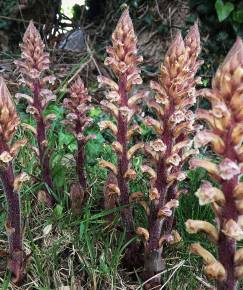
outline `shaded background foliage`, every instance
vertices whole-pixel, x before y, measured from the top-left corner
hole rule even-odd
[[[219,55],[224,55],[231,45],[237,35],[243,35],[243,1],[235,0],[226,1],[220,0],[185,0],[181,1],[155,0],[128,0],[108,1],[86,0],[86,6],[80,6],[76,4],[73,8],[73,17],[70,19],[61,12],[62,0],[8,0],[0,2],[0,34],[1,38],[0,47],[0,51],[16,51],[19,42],[29,20],[32,19],[38,24],[43,36],[50,47],[57,47],[66,32],[66,29],[74,29],[80,26],[85,33],[92,41],[97,53],[103,54],[105,45],[110,38],[111,31],[121,10],[121,6],[125,3],[130,6],[130,13],[134,21],[135,28],[139,35],[140,49],[144,51],[145,61],[149,61],[146,68],[149,72],[154,72],[157,62],[161,60],[163,53],[165,52],[172,37],[178,29],[186,30],[196,19],[199,19],[201,32],[203,40],[203,53],[209,56],[205,62],[211,64],[210,59],[214,59],[216,54],[219,61]],[[215,66],[219,65],[216,60]]]

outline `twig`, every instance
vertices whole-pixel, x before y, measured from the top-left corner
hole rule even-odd
[[[182,261],[177,265],[175,269],[164,284],[163,284],[159,290],[161,290],[167,285],[165,284],[169,284],[168,283],[174,275],[177,270],[182,266],[184,266],[182,265],[186,262],[184,260]]]
[[[29,20],[26,20],[18,18],[11,17],[5,16],[0,15],[0,19],[3,19],[13,21],[20,22],[29,23]],[[33,22],[33,23],[41,26],[44,26],[44,24],[34,21]]]
[[[103,75],[102,74],[96,61],[90,48],[88,44],[87,40],[85,40],[85,44],[86,44],[87,51],[89,54],[97,70],[99,74],[99,75]]]
[[[158,273],[158,274],[155,275],[150,278],[144,282],[137,288],[134,290],[138,290],[150,281],[157,277],[159,277],[159,276],[168,272],[175,269],[177,270],[180,267],[185,263],[185,260],[182,260],[178,265],[174,266],[171,268]],[[173,271],[172,275],[174,273]],[[162,288],[164,286],[163,284]]]
[[[76,77],[83,69],[87,64],[91,62],[92,59],[91,56],[90,57],[86,62],[82,64],[72,77],[67,81],[67,85],[69,85]]]
[[[200,282],[206,287],[210,289],[214,289],[212,285],[205,281],[200,277],[195,274],[193,274],[198,281]]]
[[[164,20],[164,18],[160,11],[159,5],[157,0],[155,0],[156,4],[157,11],[162,21]]]

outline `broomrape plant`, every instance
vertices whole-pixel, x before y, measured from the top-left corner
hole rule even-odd
[[[101,166],[109,169],[113,172],[117,179],[117,183],[109,183],[109,194],[113,194],[117,196],[119,200],[119,205],[127,206],[121,209],[121,217],[129,240],[134,232],[134,226],[132,209],[129,205],[129,181],[136,179],[136,173],[131,167],[131,161],[136,151],[143,148],[143,143],[138,143],[129,147],[129,142],[135,132],[139,131],[139,126],[132,123],[134,114],[139,111],[138,101],[145,96],[145,92],[140,92],[133,94],[133,87],[142,83],[140,75],[140,70],[137,65],[142,62],[142,57],[137,55],[137,40],[129,13],[128,9],[125,9],[112,35],[112,42],[113,46],[107,48],[108,56],[105,61],[105,65],[109,66],[117,77],[117,82],[110,79],[104,76],[99,76],[98,81],[101,85],[109,88],[105,98],[108,100],[103,100],[101,104],[113,117],[115,121],[103,121],[99,124],[101,130],[110,129],[116,140],[111,144],[117,156],[117,166],[104,160],[100,161]]]
[[[70,96],[69,98],[64,99],[63,104],[64,108],[68,111],[68,113],[64,122],[69,128],[76,138],[78,143],[78,149],[76,161],[76,169],[79,181],[80,187],[79,191],[85,200],[88,196],[85,196],[86,190],[86,180],[84,170],[84,165],[85,161],[84,156],[84,149],[85,145],[90,138],[94,138],[94,135],[85,136],[84,133],[85,128],[90,125],[92,119],[87,116],[87,112],[93,107],[89,104],[91,101],[91,96],[88,95],[88,92],[84,85],[84,84],[80,77],[78,77],[69,90]],[[78,198],[78,196],[74,197],[73,195],[74,200]],[[75,192],[72,189],[71,192]]]
[[[27,140],[25,139],[17,141],[11,145],[11,141],[16,129],[20,122],[16,110],[14,103],[3,79],[0,76],[0,152],[0,176],[6,196],[8,209],[8,216],[6,224],[6,229],[9,241],[8,264],[8,269],[13,274],[13,283],[19,283],[24,276],[26,260],[26,256],[23,249],[23,232],[21,218],[20,199],[19,192],[21,185],[28,177],[26,173],[21,173],[15,177],[12,162],[18,153],[19,149],[26,144]]]
[[[44,111],[50,101],[55,101],[55,95],[50,90],[46,88],[47,83],[53,83],[55,80],[54,76],[43,76],[46,70],[48,70],[50,61],[48,53],[44,52],[44,44],[38,31],[35,27],[32,21],[31,21],[23,37],[23,43],[21,46],[21,60],[14,61],[22,76],[20,80],[20,84],[23,84],[28,87],[32,95],[20,94],[16,95],[17,99],[24,98],[28,102],[28,106],[26,112],[32,114],[36,121],[36,129],[27,124],[26,128],[31,130],[36,136],[38,145],[38,150],[37,150],[41,166],[43,179],[50,190],[54,189],[53,187],[50,170],[49,158],[47,150],[47,129],[51,120],[55,119],[55,115],[51,114],[44,116]],[[54,199],[47,190],[45,198],[46,204],[50,206],[54,206]]]
[[[216,187],[210,182],[204,181],[196,194],[199,199],[200,205],[211,204],[213,210],[216,218],[217,227],[208,222],[200,220],[188,220],[185,225],[189,233],[205,232],[210,240],[217,246],[218,252],[218,260],[198,243],[191,245],[191,251],[203,258],[205,264],[204,271],[209,277],[218,281],[218,290],[232,290],[237,288],[237,282],[243,275],[243,248],[237,250],[236,243],[243,239],[243,183],[239,181],[243,171],[242,161],[243,163],[243,101],[242,97],[243,89],[243,45],[242,40],[238,38],[223,62],[217,71],[212,83],[212,89],[205,89],[200,92],[211,104],[211,110],[198,109],[196,113],[197,119],[205,121],[207,125],[207,129],[198,132],[195,138],[195,146],[199,147],[204,146],[210,143],[213,151],[219,156],[220,160],[218,165],[209,160],[193,159],[190,162],[191,169],[199,167],[206,169],[210,176],[220,186]]]
[[[145,151],[151,158],[146,165],[141,166],[142,171],[149,175],[151,188],[149,194],[149,199],[147,203],[142,202],[148,216],[148,229],[139,227],[136,231],[138,235],[143,236],[145,249],[145,277],[150,277],[164,269],[164,262],[161,257],[164,243],[173,243],[180,238],[178,233],[172,230],[174,209],[179,206],[178,200],[182,192],[178,187],[178,183],[186,178],[186,174],[182,169],[183,163],[193,154],[198,153],[192,147],[192,141],[189,135],[195,131],[194,122],[194,113],[188,109],[196,103],[195,91],[195,87],[200,79],[195,77],[195,75],[202,62],[197,60],[200,50],[200,38],[197,23],[190,30],[184,41],[179,32],[166,54],[164,64],[161,65],[158,82],[152,81],[150,82],[151,89],[155,91],[155,97],[148,99],[148,105],[155,113],[157,118],[145,117],[145,124],[152,127],[157,135],[157,139],[152,141],[145,145]],[[154,283],[160,283],[154,280]]]

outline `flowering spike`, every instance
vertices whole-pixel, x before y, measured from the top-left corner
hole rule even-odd
[[[53,186],[51,176],[49,165],[49,157],[47,151],[47,129],[48,125],[45,123],[45,119],[43,114],[45,109],[51,101],[55,101],[55,95],[48,89],[46,87],[48,83],[52,83],[56,79],[52,76],[44,77],[44,75],[49,68],[50,61],[48,53],[44,52],[44,48],[45,46],[38,31],[35,27],[32,20],[31,21],[23,37],[23,44],[20,45],[21,51],[21,60],[14,61],[22,77],[20,82],[28,87],[32,93],[33,97],[25,97],[29,105],[26,110],[26,112],[32,114],[36,121],[36,130],[37,134],[36,136],[38,144],[40,162],[44,181],[51,190],[53,190]],[[48,206],[53,206],[54,202],[54,198],[50,195],[48,190],[46,193],[46,202]]]
[[[197,119],[205,121],[207,129],[203,131],[199,131],[195,138],[195,142],[198,147],[210,143],[214,152],[220,157],[219,165],[207,160],[192,159],[190,162],[190,168],[203,167],[208,171],[213,179],[219,183],[220,189],[214,187],[208,182],[204,182],[196,194],[199,198],[199,204],[211,203],[218,221],[219,229],[219,238],[217,242],[219,262],[224,267],[225,271],[223,282],[221,276],[214,275],[213,278],[218,280],[218,290],[235,290],[237,286],[237,279],[242,278],[242,267],[238,265],[238,252],[236,252],[236,242],[243,239],[242,223],[243,201],[242,185],[239,180],[242,174],[242,167],[241,163],[243,160],[242,150],[243,102],[242,96],[243,74],[243,44],[241,39],[238,38],[222,64],[220,65],[212,82],[212,89],[204,89],[199,93],[210,101],[212,109],[208,111],[200,109],[197,112]],[[209,266],[207,273],[210,277],[212,269]]]
[[[83,82],[79,76],[78,76],[71,86],[69,90],[70,96],[63,100],[63,105],[67,112],[66,120],[64,120],[70,131],[73,133],[77,140],[78,146],[78,150],[76,160],[76,169],[78,176],[79,181],[81,188],[84,193],[84,202],[87,198],[86,185],[86,180],[84,170],[84,161],[85,163],[84,154],[85,145],[91,136],[84,136],[84,129],[90,124],[91,120],[87,115],[88,110],[92,108],[89,104],[92,98],[88,94],[88,92]]]
[[[148,96],[147,92],[137,92],[134,95],[134,86],[142,83],[140,72],[138,65],[142,62],[142,57],[137,55],[137,39],[131,18],[130,18],[128,9],[125,9],[122,14],[112,35],[112,46],[107,48],[108,57],[105,60],[105,65],[111,68],[117,80],[115,81],[103,76],[98,76],[98,81],[101,85],[105,85],[109,90],[106,94],[107,99],[101,102],[102,106],[114,117],[115,121],[101,121],[100,126],[101,130],[106,128],[110,129],[116,140],[111,144],[117,156],[117,167],[108,162],[101,161],[101,166],[108,168],[113,171],[117,178],[117,185],[120,194],[118,204],[122,206],[121,213],[122,221],[125,228],[127,238],[129,241],[135,231],[134,228],[132,207],[127,205],[129,205],[129,181],[136,179],[136,172],[131,168],[132,158],[138,149],[142,149],[144,145],[139,143],[130,148],[129,143],[130,139],[134,133],[141,130],[138,125],[133,124],[133,117],[140,110],[139,102]],[[128,263],[134,263],[133,256],[137,246],[134,242],[130,246],[125,257]]]
[[[174,40],[166,53],[164,62],[160,68],[160,74],[158,78],[158,82],[152,81],[150,83],[151,89],[155,91],[155,96],[148,99],[148,105],[154,112],[155,118],[149,117],[145,118],[145,124],[152,127],[156,134],[156,140],[151,141],[143,147],[145,152],[151,155],[153,163],[155,164],[155,173],[151,182],[151,189],[149,193],[150,205],[149,227],[148,227],[150,239],[146,242],[145,256],[145,267],[148,271],[148,278],[154,275],[163,269],[156,268],[155,272],[150,266],[156,263],[162,266],[164,263],[155,262],[151,259],[161,259],[162,245],[160,238],[164,241],[164,237],[171,236],[174,214],[174,209],[179,206],[177,199],[179,198],[178,189],[178,183],[186,178],[186,174],[182,170],[183,165],[188,158],[198,152],[192,149],[192,142],[189,137],[195,130],[194,125],[195,116],[193,112],[189,109],[196,101],[195,87],[199,80],[195,75],[201,63],[197,58],[201,50],[199,33],[197,23],[190,30],[184,41],[180,32],[176,36]],[[159,281],[154,280],[156,286]]]
[[[13,274],[13,283],[20,283],[24,276],[25,272],[26,256],[23,249],[23,233],[21,217],[20,200],[19,191],[21,183],[26,179],[26,174],[22,173],[15,177],[14,174],[12,160],[17,155],[17,150],[11,150],[14,146],[11,147],[12,138],[19,124],[19,120],[14,103],[11,98],[11,96],[3,79],[0,76],[0,166],[0,176],[6,196],[8,208],[8,216],[6,226],[9,242],[9,252],[8,269]],[[19,146],[16,143],[16,148]]]

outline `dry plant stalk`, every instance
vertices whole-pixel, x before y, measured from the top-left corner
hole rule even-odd
[[[16,110],[15,106],[11,98],[10,92],[9,92],[3,79],[0,76],[0,144],[0,176],[6,196],[8,208],[8,216],[6,226],[9,242],[8,265],[8,269],[13,274],[13,283],[20,283],[25,273],[25,267],[26,257],[23,248],[23,232],[21,218],[20,199],[19,192],[22,182],[26,180],[28,177],[25,173],[21,173],[15,177],[12,162],[18,153],[19,149],[26,144],[27,140],[26,139],[20,140],[11,145],[11,141],[16,129],[20,122]]]
[[[32,96],[24,94],[17,94],[16,98],[23,98],[27,100],[28,104],[26,112],[32,114],[36,121],[37,129],[31,128],[31,132],[36,132],[36,136],[38,145],[38,153],[42,172],[43,180],[51,191],[53,189],[52,179],[50,171],[49,158],[47,148],[48,141],[46,136],[49,122],[55,118],[54,113],[44,117],[44,111],[50,101],[55,101],[55,95],[50,90],[46,88],[47,83],[53,83],[56,79],[52,76],[44,76],[45,71],[49,69],[50,62],[48,53],[44,52],[44,44],[38,31],[35,27],[32,21],[31,21],[23,37],[23,44],[20,45],[22,51],[20,60],[14,61],[22,76],[20,83],[25,85],[30,89]],[[54,200],[48,191],[46,193],[46,204],[53,207]]]
[[[199,147],[211,144],[212,150],[219,156],[220,160],[218,165],[209,160],[193,159],[190,162],[191,169],[201,167],[207,170],[211,178],[220,185],[216,187],[207,181],[204,181],[196,194],[199,199],[200,205],[211,204],[215,214],[217,223],[217,227],[205,221],[189,220],[185,223],[189,233],[205,232],[209,238],[218,248],[218,260],[210,253],[199,244],[193,244],[191,248],[194,253],[201,256],[205,263],[204,270],[209,277],[218,281],[218,290],[232,290],[237,288],[237,282],[243,275],[243,253],[242,249],[237,250],[236,243],[243,239],[243,183],[239,181],[243,171],[243,147],[242,143],[243,139],[243,101],[242,97],[243,89],[243,45],[242,40],[238,38],[223,62],[217,71],[212,83],[212,89],[205,89],[200,92],[211,104],[211,110],[198,109],[196,113],[197,119],[205,121],[207,129],[200,131],[195,137],[195,146]]]
[[[82,200],[84,201],[87,199],[86,182],[84,167],[85,160],[84,155],[85,144],[87,143],[89,139],[94,138],[94,136],[92,135],[85,136],[84,133],[85,128],[90,125],[92,119],[87,116],[87,112],[93,107],[90,104],[91,100],[91,96],[88,95],[88,92],[84,85],[84,83],[79,76],[69,89],[70,97],[63,100],[63,106],[67,109],[68,113],[64,122],[69,128],[69,130],[73,133],[77,140],[78,144],[78,149],[76,161],[76,169],[80,185],[80,193],[82,192],[83,197]]]
[[[189,108],[195,104],[196,100],[195,91],[195,87],[200,79],[195,77],[195,75],[202,62],[197,60],[200,50],[200,39],[197,22],[190,30],[184,41],[179,32],[171,45],[165,57],[165,61],[161,66],[158,82],[152,81],[150,82],[151,89],[155,91],[155,97],[148,99],[148,105],[154,112],[157,118],[145,117],[145,124],[153,128],[158,138],[145,145],[145,151],[150,158],[148,165],[143,165],[141,168],[144,173],[148,174],[150,181],[150,189],[148,202],[142,201],[148,216],[148,229],[140,228],[137,229],[137,234],[142,236],[144,240],[145,250],[145,277],[148,278],[164,269],[164,262],[161,256],[164,242],[172,243],[179,239],[178,233],[172,230],[174,211],[179,205],[178,199],[179,199],[181,192],[178,188],[178,183],[186,178],[185,172],[183,172],[182,167],[186,160],[193,154],[197,153],[192,148],[192,140],[190,140],[190,134],[194,132],[194,114]],[[159,283],[159,279],[154,279],[153,283]]]
[[[131,238],[134,231],[134,227],[132,209],[129,205],[129,181],[136,178],[136,173],[131,167],[131,161],[137,150],[143,148],[143,144],[139,143],[129,148],[129,142],[135,132],[139,131],[140,127],[132,124],[134,114],[138,113],[139,107],[137,103],[144,97],[144,93],[140,92],[133,95],[133,90],[134,86],[143,83],[140,74],[140,70],[137,65],[142,62],[142,57],[137,55],[137,39],[134,30],[132,21],[129,15],[128,9],[125,9],[121,16],[115,29],[112,35],[112,42],[113,46],[106,49],[109,56],[105,59],[105,65],[109,66],[117,77],[118,83],[104,76],[99,76],[98,81],[101,85],[109,88],[105,98],[108,100],[103,100],[101,104],[113,117],[116,122],[108,121],[103,121],[99,124],[101,130],[110,129],[112,133],[116,138],[112,145],[117,157],[117,166],[104,160],[99,163],[102,167],[107,168],[113,172],[117,179],[117,183],[109,184],[109,194],[113,193],[119,199],[119,205],[126,206],[121,211],[121,215],[128,239]]]

